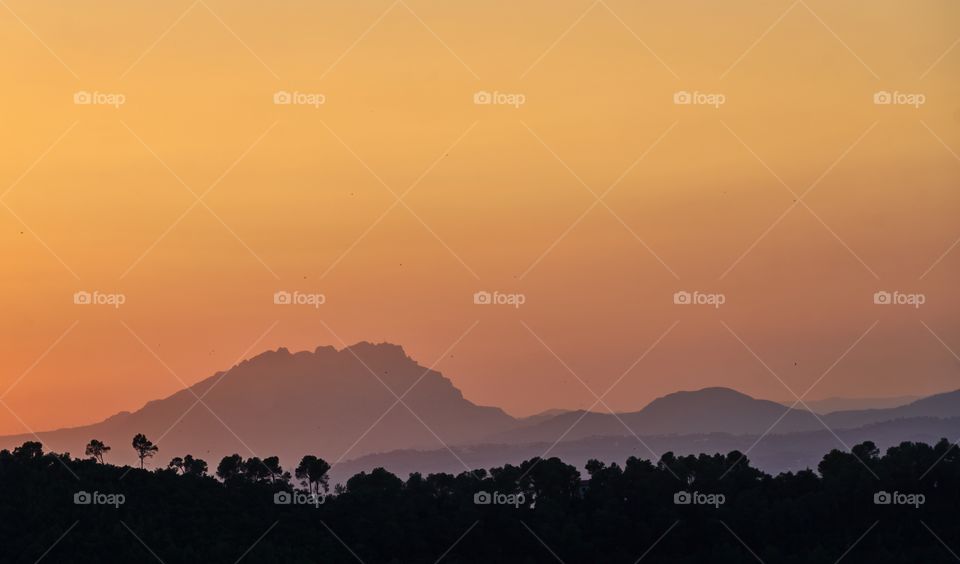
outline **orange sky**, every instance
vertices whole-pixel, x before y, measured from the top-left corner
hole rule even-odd
[[[384,340],[402,344],[416,360],[444,371],[471,400],[522,415],[553,407],[586,408],[619,379],[604,401],[613,410],[633,410],[670,391],[723,384],[760,397],[791,399],[816,383],[807,398],[925,394],[960,387],[958,311],[960,180],[960,55],[957,2],[871,2],[869,9],[836,2],[646,2],[559,0],[523,2],[296,2],[200,1],[63,3],[7,0],[0,7],[0,129],[0,313],[0,434],[88,423],[165,395],[261,350]],[[473,304],[473,294],[481,290],[524,294],[523,306]],[[276,290],[324,294],[320,307],[273,304]],[[873,304],[877,290],[924,294],[923,306]],[[674,292],[723,293],[723,306],[675,305]],[[124,294],[122,306],[73,304],[76,291]],[[322,106],[274,104],[277,91],[324,95]],[[474,104],[478,91],[523,95],[522,106]],[[680,91],[723,95],[721,106],[674,104]],[[79,91],[123,95],[122,106],[73,103]],[[874,104],[877,91],[920,95],[923,105]]]

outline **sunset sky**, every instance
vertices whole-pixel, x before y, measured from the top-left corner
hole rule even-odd
[[[545,0],[471,3],[412,0],[250,2],[218,0],[61,2],[0,0],[0,266],[0,435],[91,423],[165,396],[263,350],[386,341],[402,345],[413,359],[442,371],[472,401],[523,416],[551,408],[589,408],[616,382],[604,401],[612,410],[634,410],[671,391],[725,385],[758,397],[790,401],[815,384],[806,397],[920,395],[960,388],[960,26],[960,4],[950,0],[910,2]],[[722,306],[674,304],[677,291],[723,294]],[[277,291],[325,295],[320,306],[274,304]],[[474,304],[477,291],[523,294],[523,305]],[[877,291],[923,294],[923,305],[874,304]],[[73,303],[77,291],[124,295],[120,306]],[[276,92],[289,92],[324,104],[275,104]],[[488,92],[522,104],[476,104],[477,93]],[[676,104],[675,94],[682,93],[723,104]],[[119,105],[74,103],[78,91]]]

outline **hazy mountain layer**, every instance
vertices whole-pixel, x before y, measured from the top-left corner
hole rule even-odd
[[[361,343],[338,351],[330,346],[292,354],[284,348],[259,355],[161,400],[152,401],[136,412],[118,414],[100,423],[82,427],[39,433],[40,440],[50,450],[82,455],[86,442],[95,437],[113,447],[107,458],[115,463],[134,463],[131,439],[135,433],[144,433],[161,447],[153,466],[190,452],[215,464],[221,457],[235,452],[248,456],[279,455],[288,465],[306,453],[314,453],[332,461],[344,455],[351,457],[398,448],[436,448],[442,442],[455,445],[512,427],[517,421],[498,408],[478,406],[466,400],[447,378],[410,360],[399,345]],[[35,438],[30,435],[0,437],[0,448],[8,448]]]
[[[264,353],[168,397],[153,401],[133,413],[121,413],[95,425],[38,433],[46,449],[81,456],[88,440],[96,438],[113,447],[107,458],[115,464],[135,463],[132,435],[143,432],[161,448],[151,468],[188,453],[207,460],[213,468],[223,456],[238,453],[246,457],[279,455],[285,466],[295,464],[303,454],[316,454],[333,463],[400,449],[436,451],[461,466],[445,447],[454,447],[472,457],[469,445],[498,445],[483,465],[501,464],[506,453],[515,452],[517,460],[536,455],[541,446],[557,443],[561,451],[573,443],[583,456],[606,454],[608,442],[585,441],[606,436],[616,444],[631,444],[630,453],[649,457],[635,436],[669,438],[657,451],[709,452],[749,448],[753,437],[767,435],[762,445],[780,444],[772,470],[795,467],[786,463],[785,452],[795,452],[795,464],[804,464],[807,456],[822,456],[825,444],[792,443],[780,435],[825,434],[824,423],[836,432],[894,420],[960,417],[960,391],[936,395],[894,408],[836,412],[820,416],[724,388],[678,392],[656,399],[639,411],[617,414],[555,410],[517,420],[497,408],[479,406],[465,399],[450,380],[410,359],[398,345],[361,343],[339,350],[329,346],[291,354],[286,348]],[[0,437],[0,448],[10,448],[37,437],[22,435]],[[611,459],[623,459],[622,452],[614,451]]]
[[[404,450],[368,455],[335,466],[331,472],[331,479],[336,482],[361,472],[381,466],[403,478],[414,471],[424,474],[443,472],[458,474],[468,468],[488,468],[508,464],[516,464],[534,457],[556,456],[582,469],[590,459],[621,464],[630,456],[656,461],[664,452],[672,452],[676,455],[726,453],[736,450],[746,454],[751,466],[772,474],[816,468],[825,453],[833,449],[844,450],[849,446],[871,440],[882,450],[906,441],[934,444],[942,438],[951,439],[960,435],[960,417],[945,419],[927,417],[884,422],[854,429],[839,430],[835,435],[827,430],[771,435],[762,438],[756,435],[734,435],[723,433],[659,436],[639,436],[594,437],[557,443],[489,444],[453,448],[455,456],[445,449],[422,451]]]

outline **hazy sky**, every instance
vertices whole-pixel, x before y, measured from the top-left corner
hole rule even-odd
[[[960,296],[960,221],[960,5],[953,1],[839,3],[822,0],[757,2],[496,1],[251,2],[222,0],[61,2],[6,0],[0,8],[0,265],[0,434],[89,423],[176,391],[257,352],[282,346],[295,350],[367,340],[396,342],[423,365],[435,365],[474,401],[524,415],[552,407],[588,408],[616,382],[603,401],[614,410],[633,410],[670,391],[720,385],[774,399],[825,397],[915,395],[960,388]],[[274,304],[276,291],[324,294],[322,306]],[[522,305],[473,303],[477,291],[522,294]],[[73,303],[77,291],[98,292],[94,300],[122,293],[122,306]],[[677,291],[699,292],[721,306],[673,303]],[[877,290],[896,294],[923,305],[874,304]],[[289,92],[291,104],[274,103],[277,92]]]

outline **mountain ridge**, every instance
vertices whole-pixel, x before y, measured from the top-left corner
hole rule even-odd
[[[498,407],[478,405],[468,400],[449,378],[437,371],[420,365],[398,344],[362,341],[339,349],[329,345],[293,352],[285,347],[265,351],[162,398],[147,401],[139,410],[119,412],[97,423],[42,432],[36,434],[50,451],[81,453],[89,439],[99,439],[114,447],[109,456],[114,462],[133,464],[135,456],[129,442],[135,433],[144,433],[160,447],[160,455],[150,465],[162,467],[164,460],[189,453],[215,463],[222,457],[236,452],[246,457],[278,455],[288,465],[310,452],[333,462],[404,449],[425,450],[485,444],[514,445],[579,441],[592,437],[679,436],[725,433],[734,436],[760,436],[823,431],[825,426],[840,429],[856,428],[885,421],[923,417],[960,417],[960,390],[937,394],[894,408],[842,411],[821,416],[719,386],[670,393],[654,399],[639,410],[614,414],[580,410],[551,410],[527,417],[515,418]],[[0,448],[10,448],[37,437],[32,434],[0,436]]]
[[[132,463],[132,449],[123,448],[134,434],[142,432],[160,445],[162,458],[190,453],[215,457],[237,452],[247,456],[269,456],[275,453],[289,459],[311,451],[329,458],[380,451],[400,444],[413,447],[434,447],[439,435],[446,442],[462,442],[479,438],[487,429],[498,430],[513,425],[516,420],[497,407],[481,406],[466,400],[452,382],[437,371],[417,364],[398,344],[361,342],[338,350],[328,346],[293,353],[284,347],[264,352],[162,398],[148,401],[139,410],[118,413],[93,424],[36,433],[49,449],[79,453],[89,439],[96,438],[114,446],[111,456]],[[0,436],[0,446],[7,448],[36,437],[31,434]]]

